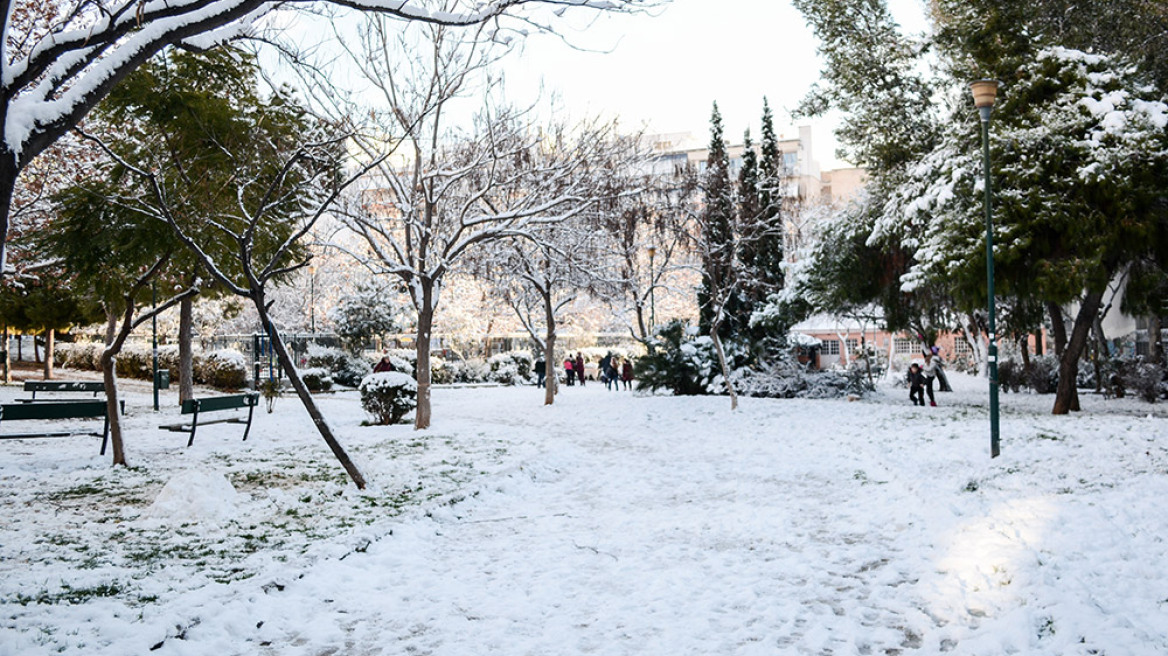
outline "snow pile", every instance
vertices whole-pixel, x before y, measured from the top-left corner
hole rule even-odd
[[[219,523],[232,519],[236,513],[237,492],[228,480],[220,473],[202,470],[188,470],[173,477],[163,488],[154,502],[143,514],[144,518],[161,519],[173,524],[190,523]]]

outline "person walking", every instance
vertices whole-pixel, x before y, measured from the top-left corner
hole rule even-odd
[[[611,391],[614,380],[614,376],[611,375],[611,364],[614,356],[610,351],[599,361],[599,374],[607,389]]]
[[[921,372],[925,380],[925,386],[929,399],[929,405],[934,407],[937,405],[935,401],[933,385],[941,364],[938,347],[934,346],[924,354],[924,363],[921,368]]]
[[[544,358],[540,357],[535,361],[533,369],[537,377],[537,387],[541,388],[545,388],[546,372],[546,362]]]
[[[908,379],[910,391],[910,400],[914,406],[924,406],[924,392],[925,378],[921,371],[921,367],[915,362],[910,365],[908,372]]]
[[[566,386],[573,386],[574,382],[574,368],[572,359],[570,357],[564,360],[563,366],[565,370],[566,378]]]
[[[586,378],[585,371],[585,362],[581,353],[577,352],[573,368],[581,386],[584,386]]]
[[[631,383],[634,378],[633,364],[632,366],[631,359],[626,357],[623,361],[621,367],[621,380],[623,383],[625,390],[631,390]]]

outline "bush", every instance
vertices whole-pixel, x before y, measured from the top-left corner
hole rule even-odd
[[[405,415],[417,406],[417,382],[405,373],[397,372],[381,372],[368,375],[360,382],[359,387],[363,407],[374,419],[376,425],[386,425],[399,423]]]
[[[223,349],[207,354],[195,352],[192,357],[193,372],[192,376],[195,383],[223,389],[241,389],[246,386],[248,378],[245,356],[237,350]],[[118,377],[151,380],[153,368],[153,352],[151,348],[130,345],[125,347],[117,357],[115,367]],[[100,355],[104,350],[104,345],[97,343],[71,343],[57,349],[55,360],[59,365],[75,369],[100,371]],[[177,378],[179,368],[178,347],[174,345],[159,347],[159,368],[171,370],[172,381]]]
[[[309,368],[300,371],[300,375],[305,385],[310,391],[315,392],[326,391],[331,390],[333,383],[332,377],[326,369],[320,368]]]
[[[445,363],[440,372],[445,384],[469,384],[486,382],[491,372],[488,364],[482,360],[472,359]],[[434,382],[438,382],[437,375]]]
[[[195,382],[211,386],[220,389],[241,389],[245,387],[248,379],[246,362],[244,356],[238,351],[231,349],[222,349],[200,357],[194,358],[193,377]]]
[[[1162,382],[1164,378],[1164,369],[1161,365],[1145,361],[1143,357],[1139,356],[1133,358],[1114,358],[1115,379],[1120,390],[1130,390],[1146,402],[1153,403],[1157,401],[1162,393]],[[1121,396],[1122,392],[1116,395]]]
[[[638,389],[657,390],[668,390],[675,395],[700,395],[708,393],[705,386],[710,377],[707,355],[700,352],[694,342],[696,330],[683,321],[674,320],[658,329],[654,337],[654,348],[635,363],[635,377]]]
[[[674,320],[657,330],[653,351],[639,358],[634,365],[638,389],[658,390],[666,389],[677,395],[721,394],[725,392],[725,387],[713,342],[709,336],[697,336],[697,329],[689,326],[686,322]],[[729,371],[734,372],[746,363],[746,348],[732,341],[723,341]]]
[[[326,370],[336,384],[348,387],[358,387],[364,378],[371,372],[372,366],[367,360],[361,357],[352,355],[338,348],[321,347],[311,343],[307,350],[307,362],[308,368],[317,368]]]
[[[490,372],[490,380],[506,385],[516,385],[530,383],[533,364],[533,359],[531,353],[524,351],[511,351],[493,356],[488,360]]]

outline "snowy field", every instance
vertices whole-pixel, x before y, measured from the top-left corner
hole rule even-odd
[[[367,427],[355,392],[320,396],[322,409],[372,486],[362,493],[350,485],[294,397],[281,398],[270,416],[260,411],[247,443],[239,425],[201,427],[194,446],[156,426],[178,419],[174,408],[155,416],[146,383],[126,380],[128,468],[111,468],[90,437],[0,442],[0,654],[383,655],[495,655],[956,654],[1168,654],[1168,512],[1168,405],[1085,396],[1082,416],[1050,417],[1051,397],[1003,395],[1002,457],[990,461],[985,384],[954,374],[957,392],[939,395],[940,408],[913,408],[904,390],[890,387],[860,402],[745,399],[733,414],[727,398],[679,398],[608,392],[599,384],[565,389],[550,409],[535,388],[437,389],[432,430],[417,434],[409,426]],[[24,394],[8,386],[0,394],[5,402]]]

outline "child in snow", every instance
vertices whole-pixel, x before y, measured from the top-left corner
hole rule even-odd
[[[918,364],[914,363],[910,365],[908,372],[908,380],[910,388],[910,399],[914,405],[924,406],[924,390],[925,378]]]
[[[921,368],[921,372],[924,377],[926,389],[929,397],[929,406],[936,406],[933,387],[933,382],[938,374],[938,370],[941,365],[938,347],[933,346],[930,350],[926,351],[924,357],[925,362]]]

